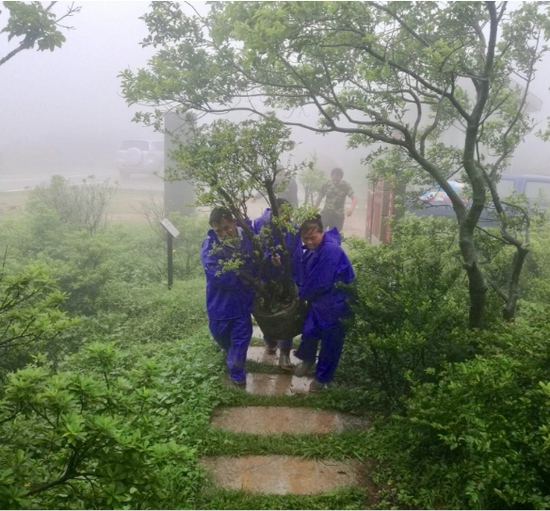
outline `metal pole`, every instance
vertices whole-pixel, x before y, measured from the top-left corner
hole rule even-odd
[[[167,231],[167,259],[168,281],[168,289],[171,289],[173,282],[173,238],[171,234]]]

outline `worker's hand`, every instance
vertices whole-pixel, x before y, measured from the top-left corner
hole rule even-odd
[[[353,209],[349,208],[346,213],[346,216],[349,217],[353,214]]]
[[[279,254],[274,254],[272,257],[271,261],[274,266],[279,267],[281,266],[281,258]]]

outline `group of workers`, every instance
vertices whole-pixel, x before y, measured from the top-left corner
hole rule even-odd
[[[294,354],[302,362],[295,367],[289,362],[293,339],[270,339],[264,337],[266,353],[275,354],[278,346],[280,351],[279,367],[298,376],[305,376],[316,363],[314,379],[310,385],[310,392],[321,391],[332,381],[342,352],[345,334],[343,320],[349,312],[348,294],[342,285],[350,284],[354,278],[352,266],[341,246],[340,232],[345,216],[343,212],[346,197],[352,197],[352,205],[346,214],[351,215],[357,201],[349,184],[344,181],[342,169],[333,169],[331,176],[331,186],[323,191],[319,201],[326,195],[325,207],[320,216],[305,221],[299,228],[295,225],[295,232],[284,229],[283,233],[290,256],[292,279],[298,289],[297,299],[306,303],[307,308],[300,345]],[[211,335],[225,353],[228,370],[234,384],[242,389],[246,386],[245,362],[253,328],[251,317],[255,296],[255,290],[252,282],[259,272],[253,261],[253,245],[229,210],[217,207],[211,212],[209,222],[211,227],[202,246],[201,257],[206,277],[206,303]],[[253,222],[247,220],[247,226],[255,235],[263,233],[262,228],[271,224],[271,212],[268,207],[261,216]],[[221,271],[225,263],[231,260],[237,249],[242,260],[238,270]],[[274,250],[268,256],[274,272],[280,271],[281,262],[280,251]],[[289,212],[290,204],[286,199],[277,198],[278,209]],[[317,353],[319,342],[321,346],[318,358]],[[277,240],[273,247],[280,246]]]

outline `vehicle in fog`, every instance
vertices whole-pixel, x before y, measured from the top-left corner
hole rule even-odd
[[[121,178],[127,178],[133,173],[153,174],[164,170],[164,141],[154,140],[126,140],[122,142],[120,149],[117,152],[115,159],[116,166],[120,174]]]
[[[550,176],[519,174],[504,174],[497,185],[497,190],[502,200],[514,193],[524,194],[531,204],[536,205],[545,211],[550,205]],[[457,220],[450,199],[440,186],[436,185],[428,191],[420,195],[408,205],[408,210],[417,216],[443,216]],[[485,226],[498,226],[498,221],[493,203],[489,201],[480,218],[479,224]],[[467,187],[465,183],[454,181],[449,181],[450,186],[458,193],[465,205],[469,203]],[[512,215],[517,214],[517,210],[507,212]]]

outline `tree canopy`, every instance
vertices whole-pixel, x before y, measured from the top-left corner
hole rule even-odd
[[[413,173],[432,183],[436,182],[449,196],[459,224],[459,243],[470,286],[470,325],[481,326],[487,288],[473,234],[483,209],[491,200],[501,220],[500,240],[516,249],[510,274],[518,277],[528,250],[528,236],[522,236],[508,228],[508,213],[496,191],[496,184],[517,146],[534,125],[525,107],[537,64],[548,48],[544,43],[550,35],[548,6],[537,3],[525,3],[511,11],[506,2],[254,2],[212,3],[208,15],[185,14],[180,4],[159,1],[144,18],[150,34],[141,44],[159,49],[144,70],[122,72],[123,92],[129,103],[144,103],[157,108],[155,112],[138,114],[137,120],[159,127],[164,110],[172,108],[217,114],[241,111],[264,117],[270,109],[281,112],[313,107],[318,113],[316,122],[308,124],[280,115],[282,122],[324,134],[338,132],[347,134],[351,146],[375,146],[371,159],[391,156],[402,164],[392,166],[393,171]],[[472,200],[466,205],[447,180],[457,173],[470,185]],[[513,277],[507,293],[498,289],[506,303],[505,316],[513,317],[517,300],[517,282]]]
[[[9,17],[6,25],[0,32],[8,34],[8,42],[15,38],[21,38],[19,45],[0,59],[1,66],[20,52],[27,49],[37,47],[38,51],[53,50],[60,47],[67,40],[60,29],[71,30],[73,27],[60,24],[62,21],[80,11],[81,7],[76,7],[73,3],[69,6],[64,14],[60,16],[55,13],[53,8],[57,2],[54,1],[45,6],[39,1],[28,2],[11,1],[2,3],[9,12]]]

